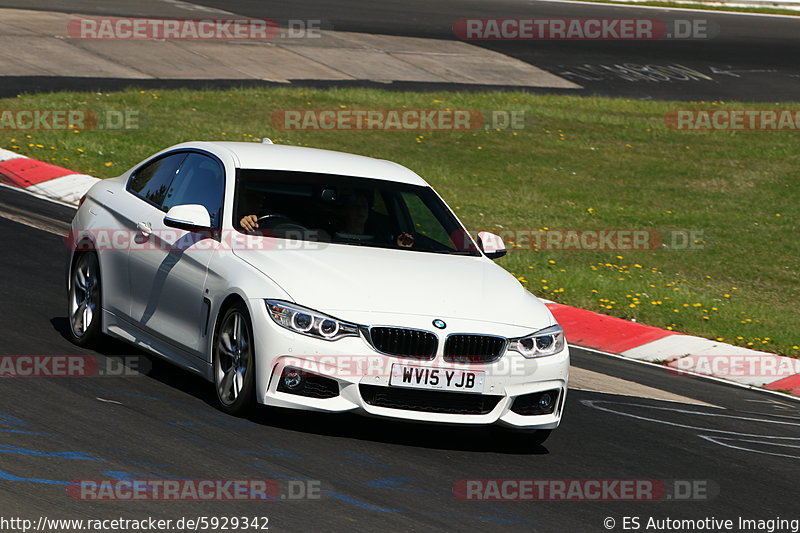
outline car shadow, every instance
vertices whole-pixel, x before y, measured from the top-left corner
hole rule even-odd
[[[98,367],[107,368],[105,359],[112,359],[117,367],[124,366],[132,373],[138,373],[154,379],[163,384],[199,399],[211,406],[215,405],[215,396],[207,381],[201,377],[174,364],[158,356],[142,350],[121,340],[105,335],[98,344],[87,350],[91,352],[98,357]],[[68,333],[69,323],[67,317],[55,317],[50,319],[51,326],[67,340],[71,342]]]
[[[549,455],[549,450],[543,445],[531,444],[531,435],[502,428],[481,426],[473,427],[383,419],[346,413],[323,413],[263,406],[259,406],[246,418],[258,424],[297,432],[340,438],[345,438],[432,449],[459,451],[484,452],[523,455]]]
[[[444,450],[499,453],[522,455],[541,455],[550,453],[544,445],[531,444],[530,435],[494,427],[470,427],[391,420],[356,415],[349,413],[322,413],[258,405],[244,418],[261,426],[296,432],[332,437]],[[203,378],[171,363],[158,356],[150,354],[122,341],[109,337],[105,337],[92,351],[101,357],[113,359],[118,363],[172,388],[203,401],[211,409],[217,410],[216,398],[212,386]],[[67,317],[55,317],[50,320],[52,327],[68,340],[69,323]]]

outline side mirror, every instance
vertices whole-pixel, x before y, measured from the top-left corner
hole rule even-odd
[[[502,257],[508,253],[503,242],[502,238],[497,235],[487,232],[479,232],[477,236],[477,244],[487,257],[494,260]]]
[[[207,210],[204,206],[197,204],[187,204],[174,206],[170,208],[163,220],[164,224],[167,226],[190,231],[207,230],[211,228],[211,223],[210,216]]]

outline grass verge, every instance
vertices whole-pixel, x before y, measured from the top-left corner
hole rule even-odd
[[[797,131],[753,132],[689,132],[667,129],[663,116],[670,110],[688,107],[757,108],[766,106],[713,103],[654,102],[513,93],[400,93],[366,89],[327,90],[265,88],[218,91],[144,91],[136,89],[109,93],[57,93],[0,100],[0,109],[78,109],[133,111],[140,115],[137,130],[0,131],[0,147],[101,177],[116,176],[156,150],[186,140],[255,140],[267,136],[277,142],[347,151],[396,161],[417,171],[439,191],[470,229],[494,230],[509,237],[511,253],[499,261],[536,295],[564,303],[666,328],[772,352],[800,355],[800,322],[796,317],[800,263],[799,215],[800,161]],[[524,129],[457,131],[281,131],[270,122],[274,111],[284,109],[397,109],[402,107],[429,109],[523,110],[527,119]],[[639,230],[662,236],[670,246],[641,250],[548,250],[532,246],[530,236],[560,230]],[[676,236],[692,235],[689,242],[673,242]],[[767,107],[791,109],[789,103]]]

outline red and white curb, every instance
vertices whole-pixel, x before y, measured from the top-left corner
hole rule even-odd
[[[762,387],[773,390],[787,390],[800,397],[800,359],[781,356],[735,346],[703,338],[686,335],[586,310],[545,301],[558,322],[564,328],[569,344],[638,360],[663,363],[676,371],[705,375],[749,386]],[[18,187],[49,199],[76,205],[81,197],[97,182],[97,178],[0,149],[0,183]]]
[[[663,363],[677,373],[685,372],[715,377],[749,386],[762,387],[772,390],[787,390],[800,397],[800,359],[753,350],[699,337],[682,334],[590,311],[555,303],[547,303],[548,307],[564,330],[570,344],[643,361]]]
[[[0,149],[0,183],[24,189],[35,194],[54,200],[70,204],[77,205],[80,199],[99,179],[88,175],[76,173],[68,169],[23,156],[7,150]]]

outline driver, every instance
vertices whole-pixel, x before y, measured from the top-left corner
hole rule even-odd
[[[336,218],[335,223],[337,232],[342,233],[361,235],[365,234],[365,228],[367,220],[369,216],[370,205],[366,192],[359,191],[354,193],[346,195],[343,203],[336,214]]]
[[[344,202],[338,207],[336,215],[336,230],[341,233],[358,234],[365,234],[365,227],[369,214],[370,207],[367,193],[362,191],[358,191],[354,193],[347,195]],[[259,216],[252,214],[244,216],[239,223],[242,228],[246,231],[253,231],[259,228],[258,220]]]
[[[357,191],[354,193],[346,195],[343,203],[338,207],[336,215],[336,232],[360,235],[365,234],[365,227],[371,209],[367,191]],[[243,230],[251,232],[259,228],[258,215],[250,214],[243,216],[239,223]],[[405,231],[395,237],[395,244],[404,248],[411,248],[414,244],[414,237]]]

